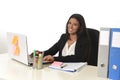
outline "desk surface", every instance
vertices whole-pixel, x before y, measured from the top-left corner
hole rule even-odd
[[[0,80],[106,80],[108,79],[98,77],[97,74],[97,67],[92,66],[88,66],[84,67],[81,71],[72,73],[70,72],[66,72],[62,71],[49,68],[45,65],[44,64],[44,68],[39,70],[36,70],[32,69],[32,67],[27,66],[23,64],[13,60],[9,58],[7,53],[3,54],[0,54]]]

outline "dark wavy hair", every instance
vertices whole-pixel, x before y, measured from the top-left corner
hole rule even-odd
[[[68,24],[70,19],[73,18],[77,19],[78,23],[79,21],[80,26],[77,32],[77,36],[78,36],[84,31],[86,31],[86,26],[85,21],[83,16],[79,14],[75,14],[71,15],[67,22],[66,26],[66,30],[67,38],[68,40],[70,38],[70,34],[68,32]]]

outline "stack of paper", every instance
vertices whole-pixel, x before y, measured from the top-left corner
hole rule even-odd
[[[88,62],[79,62],[75,63],[63,63],[63,66],[54,66],[54,63],[48,67],[51,68],[61,70],[69,72],[74,72],[78,71],[83,67],[88,64],[86,63]]]

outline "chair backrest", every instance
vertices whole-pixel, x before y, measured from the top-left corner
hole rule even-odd
[[[99,38],[99,31],[94,29],[88,28],[87,27],[87,31],[90,39],[91,48],[90,46],[90,52],[88,58],[89,56],[88,60],[89,58],[88,63],[90,65],[97,66],[98,50],[98,46]]]

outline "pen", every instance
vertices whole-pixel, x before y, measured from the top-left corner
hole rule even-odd
[[[67,66],[67,65],[68,64],[64,64],[59,67],[63,68]]]
[[[37,65],[37,61],[36,50],[34,50],[33,55],[34,60],[33,61],[33,69],[35,69]]]
[[[33,52],[33,56],[34,58],[36,54],[36,50],[34,50]]]

